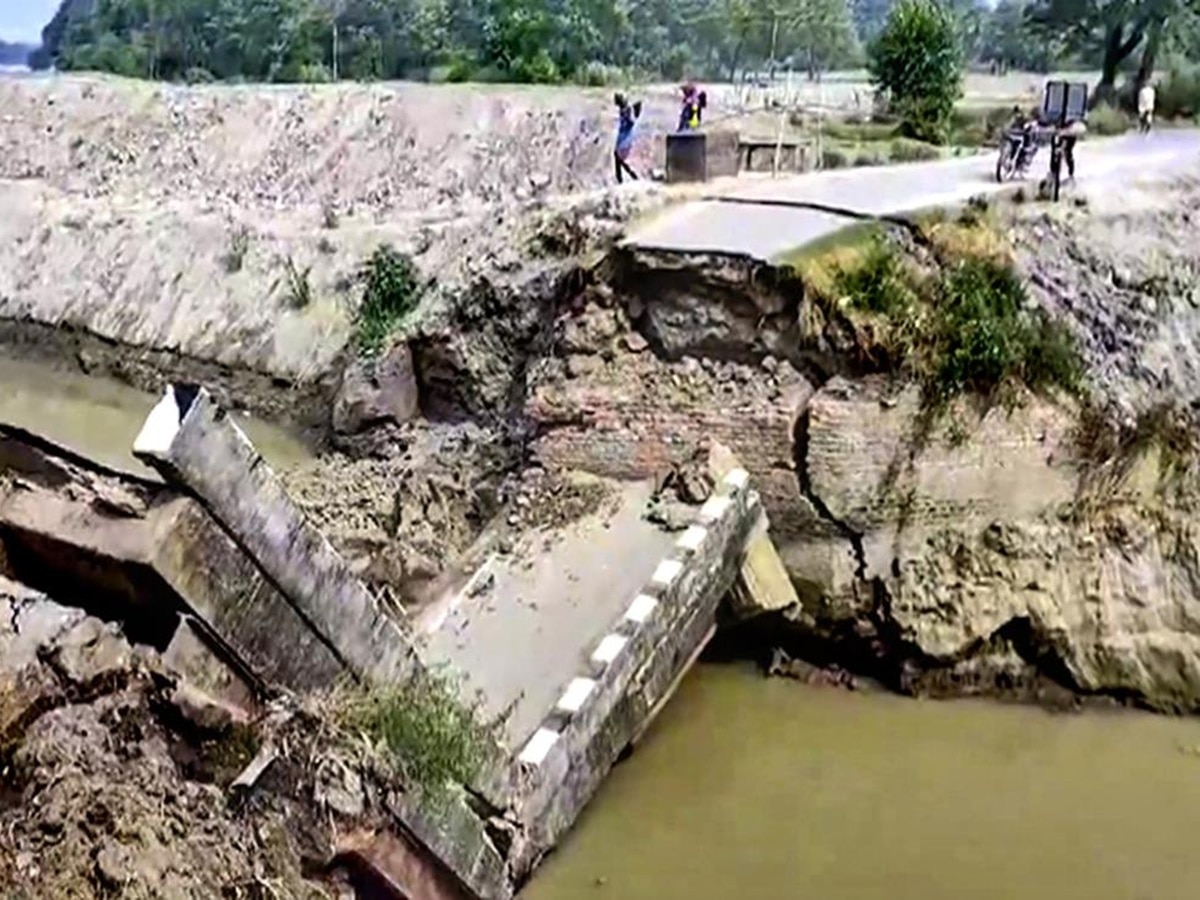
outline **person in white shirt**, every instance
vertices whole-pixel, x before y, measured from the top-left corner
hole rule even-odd
[[[1156,99],[1156,90],[1154,84],[1147,82],[1139,91],[1137,97],[1137,106],[1140,130],[1144,133],[1149,131],[1152,123]]]

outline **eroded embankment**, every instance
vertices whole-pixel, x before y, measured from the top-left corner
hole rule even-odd
[[[555,355],[540,365],[527,412],[537,429],[532,451],[544,461],[625,477],[664,470],[719,438],[742,457],[763,494],[777,543],[802,597],[802,607],[774,617],[768,639],[818,661],[869,673],[902,690],[939,693],[1012,693],[1041,696],[1048,687],[1127,698],[1161,709],[1196,709],[1200,697],[1196,534],[1191,527],[1194,426],[1186,411],[1200,384],[1192,364],[1200,332],[1192,282],[1175,274],[1195,270],[1185,235],[1193,186],[1185,182],[1165,209],[1160,195],[1130,193],[1121,209],[1003,210],[982,228],[935,222],[897,239],[909,261],[958,279],[958,259],[1004,253],[1031,286],[1019,301],[1065,322],[1081,348],[1082,383],[1059,360],[1060,332],[1022,331],[1028,352],[990,400],[973,387],[978,374],[925,358],[926,344],[852,301],[851,290],[831,297],[820,272],[772,269],[739,259],[631,252],[615,255],[609,282],[591,291],[586,309],[559,322]],[[1122,236],[1144,228],[1159,236],[1156,253],[1134,270]],[[931,404],[930,384],[964,391]],[[971,322],[954,321],[956,333],[977,334]],[[938,316],[915,323],[937,332]],[[1151,369],[1150,359],[1169,359],[1173,365]]]

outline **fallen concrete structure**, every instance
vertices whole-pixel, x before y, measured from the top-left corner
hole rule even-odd
[[[246,437],[202,388],[173,385],[149,417],[133,449],[157,471],[163,480],[114,471],[22,430],[0,425],[0,572],[51,595],[87,598],[88,613],[122,624],[130,638],[159,648],[169,664],[197,686],[225,701],[251,707],[277,687],[303,692],[330,687],[339,677],[394,684],[441,660],[353,576],[343,559],[301,514]],[[650,547],[624,580],[603,581],[597,588],[611,591],[611,618],[590,615],[564,619],[577,632],[563,637],[578,655],[560,654],[554,668],[530,674],[548,683],[528,686],[533,701],[519,730],[505,733],[477,784],[463,785],[453,802],[429,806],[414,792],[389,800],[395,833],[373,857],[369,840],[348,848],[414,897],[509,898],[576,820],[617,760],[645,729],[715,628],[716,612],[746,566],[746,543],[763,528],[763,511],[744,469],[729,467],[687,531]],[[464,655],[465,676],[487,680]]]

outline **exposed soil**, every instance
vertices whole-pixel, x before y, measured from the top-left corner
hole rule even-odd
[[[375,760],[331,726],[329,700],[279,701],[258,719],[219,704],[177,682],[153,651],[129,645],[115,628],[0,579],[0,834],[0,880],[6,896],[19,900],[49,898],[208,898],[226,900],[349,898],[389,895],[354,892],[369,874],[360,854],[374,846],[400,846],[390,830],[387,797],[400,786]]]

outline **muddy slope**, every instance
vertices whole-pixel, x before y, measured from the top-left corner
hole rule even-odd
[[[1200,257],[1189,238],[1197,185],[1189,181],[1132,190],[1118,207],[1102,199],[1059,207],[1015,207],[1000,215],[1035,301],[1069,322],[1080,338],[1105,439],[1082,440],[1081,407],[1073,401],[1025,395],[1011,408],[962,401],[930,425],[917,390],[888,374],[892,364],[853,323],[812,303],[803,283],[739,259],[686,260],[654,253],[619,257],[608,287],[590,292],[588,306],[559,320],[553,357],[541,363],[527,411],[535,430],[533,450],[542,460],[622,477],[642,476],[693,457],[715,438],[734,448],[754,475],[770,514],[773,534],[802,597],[801,607],[774,618],[767,639],[821,662],[848,666],[908,692],[1041,694],[1049,684],[1083,695],[1108,695],[1170,710],[1200,708],[1200,536],[1189,523],[1197,495],[1191,456],[1180,461],[1180,435],[1196,434],[1187,411],[1200,395],[1195,359],[1200,343],[1194,277]],[[1163,408],[1183,416],[1177,430],[1155,436],[1145,426]]]

